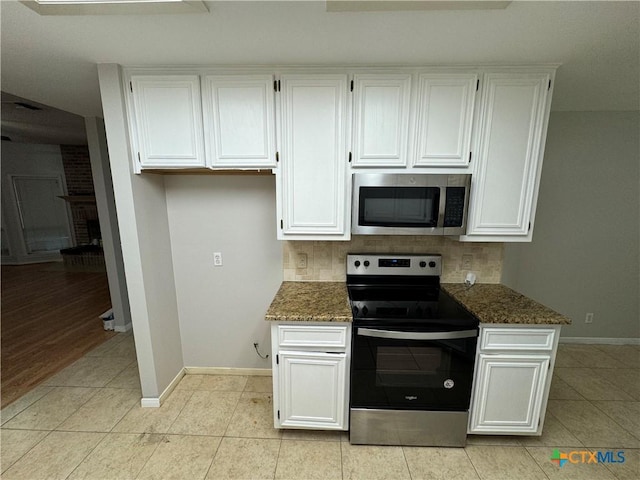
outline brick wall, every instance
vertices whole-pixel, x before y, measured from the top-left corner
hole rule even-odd
[[[60,145],[68,193],[69,196],[80,195],[95,195],[94,191],[88,147],[83,145]],[[76,203],[72,202],[70,205],[73,221],[73,226],[76,238],[76,245],[88,244],[92,241],[87,222],[97,224],[98,217],[95,203]]]

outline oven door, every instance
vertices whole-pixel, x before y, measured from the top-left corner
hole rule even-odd
[[[422,327],[385,328],[356,326],[353,333],[351,384],[351,408],[415,410],[467,411],[469,407],[478,332],[478,328],[450,331],[434,331]]]

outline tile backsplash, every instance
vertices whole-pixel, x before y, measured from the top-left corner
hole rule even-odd
[[[478,283],[499,283],[501,279],[503,256],[503,243],[487,243],[461,242],[438,236],[369,236],[355,235],[349,242],[331,241],[283,241],[283,272],[285,281],[346,281],[346,255],[350,253],[377,253],[442,254],[443,270],[441,281],[451,283],[463,282],[467,272],[472,271],[476,274]],[[462,269],[463,255],[472,255],[471,268],[466,270]],[[298,268],[299,254],[306,254],[307,268]]]

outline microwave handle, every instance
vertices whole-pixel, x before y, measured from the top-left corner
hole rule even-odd
[[[397,331],[383,330],[364,328],[357,328],[357,335],[369,337],[394,339],[403,340],[443,340],[467,338],[474,338],[478,336],[477,330],[452,331],[440,332],[413,332]]]
[[[444,228],[445,210],[446,206],[447,194],[447,189],[445,185],[439,188],[440,192],[439,205],[438,218],[436,227],[441,229]]]

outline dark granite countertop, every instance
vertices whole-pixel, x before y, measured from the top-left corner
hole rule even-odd
[[[572,323],[569,318],[501,284],[476,284],[469,288],[465,284],[455,283],[442,283],[442,287],[470,312],[478,318],[481,323],[494,324],[529,325],[566,325]],[[352,315],[345,282],[283,282],[272,302],[265,316],[266,321],[295,322],[352,322]]]
[[[566,325],[572,323],[569,318],[501,284],[476,284],[471,287],[461,284],[444,283],[440,285],[469,311],[479,319],[481,323],[500,324],[533,324]]]
[[[277,321],[288,322],[292,321],[311,322],[352,322],[352,315],[345,282],[283,282],[272,302],[265,316],[266,321]]]

